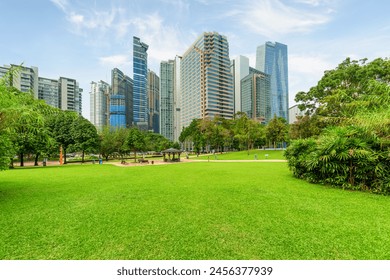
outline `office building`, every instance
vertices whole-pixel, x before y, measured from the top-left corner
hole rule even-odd
[[[59,84],[58,80],[54,79],[50,79],[46,78],[38,77],[38,99],[44,100],[47,104],[53,107],[60,108],[59,88]]]
[[[160,134],[172,141],[174,140],[174,86],[174,63],[173,59],[168,61],[164,61],[160,63]]]
[[[271,118],[271,108],[270,97],[271,93],[270,86],[270,76],[264,73],[253,68],[250,68],[250,74],[245,77],[241,80],[241,111],[247,114],[248,117],[258,121],[264,124],[268,123]]]
[[[133,121],[135,125],[144,130],[148,130],[148,119],[149,111],[148,106],[147,77],[148,79],[147,55],[148,45],[144,43],[137,37],[133,37],[133,78],[134,82],[133,93]]]
[[[110,104],[109,108],[110,116],[110,126],[117,127],[130,127],[133,123],[133,80],[116,67],[111,72],[111,83]]]
[[[241,80],[248,75],[249,75],[249,58],[240,55],[236,58],[232,60],[231,67],[231,72],[233,76],[234,101],[234,113],[236,113],[240,111],[242,111],[241,106]]]
[[[0,67],[0,77],[4,76],[12,67],[18,69],[12,73],[12,77],[10,80],[11,85],[17,89],[23,92],[32,92],[35,98],[38,99],[38,68],[33,66],[31,67],[20,66],[12,64],[10,65],[5,65],[2,67]]]
[[[234,110],[233,79],[230,70],[229,47],[228,42],[226,37],[215,32],[210,32],[201,34],[198,38],[184,54],[181,60],[180,74],[181,106],[181,127],[186,127],[191,123],[193,119],[206,118],[212,118],[219,116],[228,119],[233,118]]]
[[[16,71],[13,71],[9,81],[10,85],[23,92],[31,92],[34,96],[34,98],[44,100],[49,105],[64,110],[74,111],[81,115],[82,111],[82,93],[83,91],[79,86],[78,82],[74,79],[60,77],[58,80],[41,77],[38,76],[38,67],[28,67],[15,65],[5,65],[0,68],[0,77],[3,77],[12,67],[16,67]]]
[[[94,124],[97,130],[101,131],[104,127],[109,125],[109,107],[110,85],[102,80],[98,82],[91,82],[90,103],[90,120],[92,124]]]
[[[149,70],[148,73],[148,97],[149,119],[149,131],[153,131],[155,133],[159,133],[160,131],[160,117],[159,119],[160,113],[160,79],[155,72]]]
[[[256,57],[256,69],[269,75],[271,79],[271,116],[277,115],[276,116],[285,118],[288,122],[288,59],[287,46],[277,42],[274,43],[270,42],[266,42],[265,44],[258,47]]]
[[[78,82],[74,79],[64,77],[60,77],[59,80],[59,108],[62,110],[67,110],[74,111],[80,114],[81,116],[82,112],[82,93],[83,91],[79,86]]]

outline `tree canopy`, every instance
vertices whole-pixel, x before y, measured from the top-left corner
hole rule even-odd
[[[301,118],[290,132],[294,132],[295,138],[314,137],[293,141],[286,152],[286,156],[289,161],[289,166],[294,175],[312,182],[323,183],[350,189],[368,190],[372,192],[390,194],[390,60],[379,58],[369,63],[365,59],[358,61],[347,59],[335,69],[326,72],[316,87],[311,88],[309,92],[297,94],[296,100],[302,102],[301,107],[313,115]],[[310,133],[306,134],[301,132],[306,127]],[[321,128],[314,133],[313,127]]]

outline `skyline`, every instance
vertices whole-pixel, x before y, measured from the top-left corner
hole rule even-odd
[[[158,74],[160,62],[174,59],[176,55],[182,55],[202,32],[215,31],[228,37],[230,59],[243,55],[249,57],[250,66],[254,67],[256,62],[256,48],[267,41],[284,43],[288,46],[289,78],[289,106],[295,105],[294,96],[299,91],[307,91],[319,81],[324,71],[333,69],[347,57],[354,59],[385,57],[389,57],[390,31],[390,20],[386,13],[390,7],[390,3],[381,1],[380,5],[358,1],[314,0],[253,0],[233,1],[187,0],[119,1],[40,0],[36,1],[7,0],[0,2],[0,24],[4,27],[0,44],[0,64],[23,64],[28,67],[35,66],[39,68],[39,76],[47,78],[66,77],[76,79],[83,90],[83,116],[89,118],[89,101],[90,83],[101,81],[110,82],[111,70],[116,67],[131,77],[133,76],[133,54],[132,40],[134,35],[149,45],[148,56],[148,68]]]

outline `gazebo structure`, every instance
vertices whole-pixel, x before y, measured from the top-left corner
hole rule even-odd
[[[182,152],[182,150],[174,149],[175,148],[170,148],[162,151],[163,157],[164,162],[169,162],[167,161],[175,162],[179,162],[180,160],[180,155]],[[176,156],[178,157],[175,157]]]

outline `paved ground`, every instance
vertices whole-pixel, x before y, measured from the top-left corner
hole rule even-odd
[[[287,160],[231,160],[206,160],[208,159],[202,160],[198,159],[196,160],[181,158],[181,162],[165,162],[162,160],[153,160],[153,165],[151,160],[150,159],[148,163],[140,163],[136,162],[136,163],[132,160],[126,160],[126,161],[125,165],[118,161],[103,161],[103,164],[109,164],[122,167],[143,166],[157,165],[170,164],[182,163],[193,162],[287,162]],[[59,165],[59,161],[48,161],[46,165],[49,166],[57,166]],[[24,161],[24,166],[34,166],[34,162],[29,161],[25,162]],[[89,161],[90,162],[80,163],[81,162],[73,163],[68,163],[74,165],[89,164],[93,164],[93,163]],[[19,163],[15,163],[14,166],[17,167],[19,166]],[[42,162],[40,161],[38,166],[42,166]],[[95,161],[95,164],[98,164],[98,161]]]

